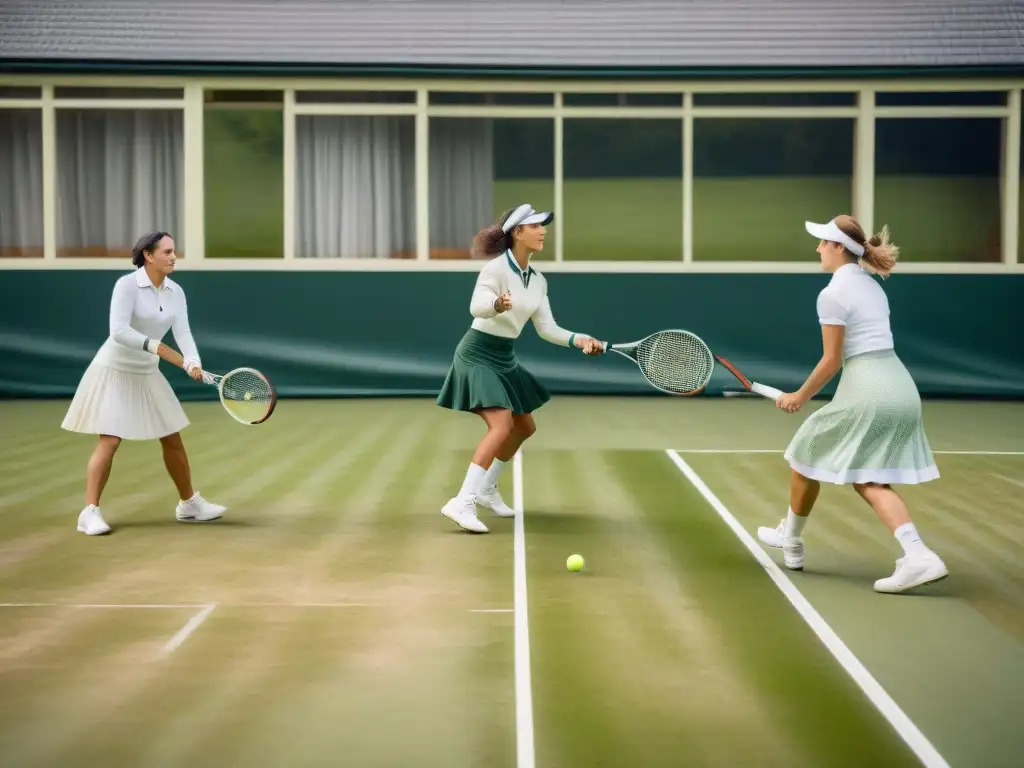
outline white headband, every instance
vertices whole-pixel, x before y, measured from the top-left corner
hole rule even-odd
[[[554,218],[554,214],[549,212],[535,212],[533,208],[530,204],[522,204],[514,210],[502,226],[502,230],[506,233],[518,226],[522,225],[538,223],[547,224]]]
[[[853,253],[859,256],[863,256],[865,249],[848,235],[840,229],[834,219],[825,224],[821,224],[805,221],[805,227],[808,233],[822,240],[841,243]]]

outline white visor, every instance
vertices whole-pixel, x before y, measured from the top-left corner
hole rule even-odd
[[[522,204],[514,210],[502,226],[503,232],[509,232],[517,226],[529,224],[547,224],[554,219],[554,214],[550,212],[536,212],[530,204]]]
[[[834,219],[825,224],[821,224],[805,221],[805,227],[808,233],[816,237],[821,240],[843,244],[847,249],[858,256],[863,256],[864,252],[864,247],[856,242],[839,228]]]

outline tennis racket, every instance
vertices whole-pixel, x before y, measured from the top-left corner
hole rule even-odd
[[[258,370],[246,366],[234,369],[223,375],[216,374],[203,370],[202,383],[217,387],[220,401],[227,413],[242,424],[257,425],[267,421],[275,410],[277,399],[276,390],[266,376]],[[160,342],[158,349],[158,355],[172,365],[183,369],[184,360],[180,353]]]
[[[714,371],[716,361],[737,378],[746,390],[775,401],[784,393],[775,388],[751,381],[732,363],[720,355],[713,354],[704,341],[691,332],[683,330],[661,330],[635,342],[615,344],[603,342],[605,350],[615,352],[635,362],[643,375],[653,387],[668,394],[679,395],[692,395],[704,391]]]

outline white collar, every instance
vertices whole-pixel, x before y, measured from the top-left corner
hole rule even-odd
[[[836,270],[833,274],[832,280],[836,280],[845,271],[851,274],[866,274],[866,272],[862,266],[855,262],[848,262]]]
[[[173,289],[175,285],[169,276],[165,276],[163,283],[161,288],[156,288],[149,276],[144,267],[137,267],[135,275],[136,284],[140,288],[144,288],[151,287],[157,290],[168,289]]]

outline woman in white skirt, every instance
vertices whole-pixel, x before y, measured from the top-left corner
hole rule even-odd
[[[816,299],[823,340],[823,357],[798,391],[784,394],[776,405],[791,414],[803,407],[842,367],[842,374],[832,401],[810,416],[798,430],[784,454],[791,467],[790,506],[786,517],[777,528],[758,528],[759,539],[770,546],[783,549],[785,566],[798,570],[804,567],[803,531],[820,489],[820,483],[850,484],[874,510],[905,551],[892,575],[874,582],[878,592],[897,593],[947,577],[948,571],[940,557],[923,543],[904,502],[891,485],[924,483],[939,476],[923,426],[921,398],[912,377],[895,353],[886,294],[872,275],[887,277],[895,265],[899,249],[888,241],[887,227],[869,240],[857,220],[844,214],[825,224],[804,223],[808,232],[819,239],[817,250],[824,270],[834,275]]]
[[[78,530],[88,535],[107,534],[110,530],[100,511],[100,498],[121,440],[161,440],[164,464],[180,495],[175,514],[179,521],[206,521],[218,519],[226,508],[209,502],[192,488],[188,458],[179,432],[190,423],[171,387],[158,368],[161,352],[166,348],[160,341],[170,328],[185,360],[183,367],[193,379],[201,380],[203,375],[198,352],[190,330],[184,290],[167,276],[175,269],[175,244],[170,234],[158,231],[141,237],[133,250],[132,262],[136,270],[119,278],[114,286],[109,315],[110,334],[83,375],[61,427],[72,432],[100,435],[86,470],[86,505],[78,517]]]

